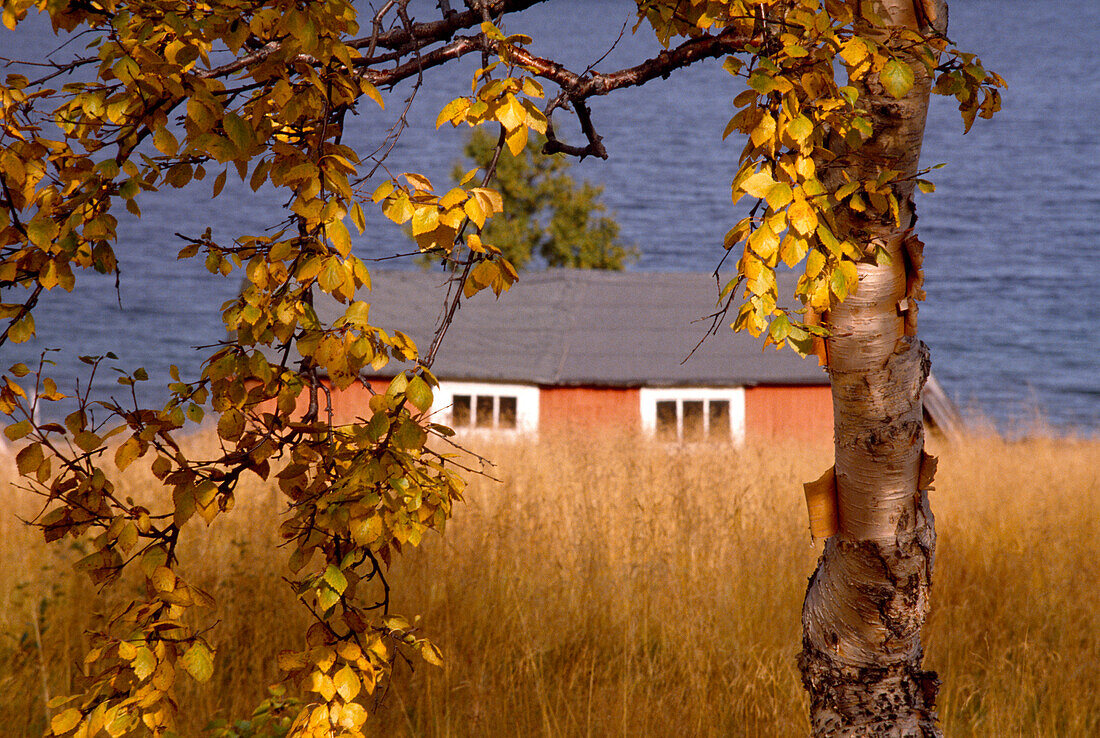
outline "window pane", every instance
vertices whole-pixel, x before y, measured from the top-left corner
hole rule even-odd
[[[475,426],[481,428],[493,428],[493,414],[494,396],[480,395],[476,397],[476,407]]]
[[[709,403],[709,424],[708,437],[717,440],[729,440],[731,436],[730,415],[730,404],[728,400],[711,400]]]
[[[683,441],[695,441],[702,440],[704,436],[703,409],[703,400],[694,400],[692,401],[683,401],[682,405],[683,419]]]
[[[512,396],[501,396],[499,399],[499,411],[498,428],[514,429],[517,425],[517,398]]]
[[[677,437],[677,410],[675,401],[667,400],[656,402],[656,429],[658,437],[665,440],[675,440]]]
[[[452,410],[452,417],[451,424],[456,428],[469,426],[471,422],[471,397],[468,395],[456,395],[453,397]]]

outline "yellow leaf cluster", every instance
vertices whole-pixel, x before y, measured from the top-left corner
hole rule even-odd
[[[371,199],[382,204],[382,212],[396,224],[410,224],[413,237],[421,251],[451,253],[467,219],[480,230],[492,216],[503,211],[503,201],[499,192],[487,187],[453,188],[442,196],[436,195],[429,179],[419,174],[406,173],[402,176],[408,185],[402,185],[399,179],[387,180],[374,191]],[[500,253],[492,247],[482,243],[478,237],[471,249],[491,253]]]
[[[453,99],[442,109],[436,120],[437,129],[446,122],[455,127],[463,123],[475,126],[497,121],[505,130],[505,142],[513,156],[520,156],[527,142],[529,129],[544,135],[547,128],[547,119],[531,99],[545,97],[542,85],[532,77],[515,77],[510,74],[500,79],[493,79],[491,75],[500,62],[495,62],[488,67],[478,70],[473,79],[473,96]],[[502,60],[507,57],[508,39],[502,38],[500,44]],[[519,37],[508,37],[513,40]]]

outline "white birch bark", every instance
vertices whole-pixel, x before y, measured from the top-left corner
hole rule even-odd
[[[826,317],[832,333],[826,344],[833,393],[839,533],[829,538],[808,589],[803,612],[803,651],[799,662],[810,698],[813,736],[939,737],[935,719],[936,675],[922,669],[921,630],[928,611],[936,535],[926,493],[932,464],[921,474],[924,445],[921,392],[929,370],[928,349],[915,337],[915,320],[906,328],[907,291],[920,260],[909,259],[904,241],[914,220],[910,187],[899,194],[902,227],[880,219],[847,218],[848,237],[862,243],[884,244],[892,258],[889,266],[859,265],[859,288]],[[862,103],[873,122],[874,136],[858,150],[853,176],[872,180],[882,166],[913,175],[917,169],[932,81],[919,65],[914,65],[918,82],[904,98],[896,100],[872,83],[860,86]],[[881,3],[892,23],[914,28],[946,25],[946,4],[929,0],[887,0]]]

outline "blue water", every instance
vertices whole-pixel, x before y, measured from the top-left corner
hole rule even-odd
[[[1091,60],[1100,34],[1100,3],[1090,0],[1038,3],[1021,0],[972,0],[952,4],[951,36],[1008,80],[1004,109],[992,122],[979,120],[965,137],[952,100],[934,100],[922,157],[925,164],[949,163],[932,175],[938,191],[919,200],[919,232],[926,243],[927,301],[920,310],[922,337],[932,347],[934,370],[948,393],[965,409],[1012,429],[1040,417],[1065,431],[1100,432],[1100,342],[1096,221],[1100,218],[1100,79]],[[198,234],[209,224],[224,241],[239,233],[256,233],[280,220],[277,201],[231,181],[219,201],[210,201],[208,185],[160,192],[142,202],[142,220],[120,216],[121,284],[116,297],[113,278],[81,276],[75,295],[49,294],[35,311],[41,337],[30,346],[0,348],[0,363],[6,365],[46,347],[65,347],[54,375],[70,389],[84,368],[72,357],[115,350],[123,367],[145,366],[154,378],[164,378],[170,363],[193,375],[206,351],[194,349],[223,337],[218,307],[233,295],[239,277],[210,277],[199,262],[175,262],[181,243],[172,233]],[[584,161],[574,174],[606,185],[605,200],[621,221],[623,240],[642,251],[636,270],[711,270],[722,256],[721,239],[737,216],[729,202],[729,184],[742,143],[720,140],[737,87],[716,63],[706,63],[639,88],[592,101],[593,118],[611,155],[608,161]],[[554,0],[513,19],[507,30],[534,36],[533,52],[557,58],[579,72],[611,48],[635,5],[628,0]],[[466,133],[432,128],[436,113],[447,100],[468,91],[473,60],[430,77],[413,102],[410,125],[386,164],[393,171],[421,171],[443,186]],[[410,87],[402,86],[385,113],[365,107],[347,136],[362,149],[381,143]],[[355,249],[371,260],[409,250],[401,233],[376,214]],[[0,56],[26,56],[50,50],[57,41],[39,25],[0,34]],[[652,54],[657,46],[643,31],[632,37],[630,30],[597,69],[608,72]],[[576,137],[567,120],[558,113],[558,132]],[[142,395],[153,400],[159,391],[151,385]]]

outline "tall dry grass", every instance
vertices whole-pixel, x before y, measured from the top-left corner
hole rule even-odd
[[[629,438],[572,438],[486,449],[502,482],[476,481],[443,538],[434,537],[392,571],[397,611],[422,614],[422,627],[440,643],[447,658],[444,668],[401,668],[372,723],[377,736],[793,736],[807,733],[806,706],[794,662],[800,643],[799,609],[818,552],[809,544],[799,486],[829,465],[830,448],[674,449]],[[1100,442],[1044,439],[1009,442],[989,436],[942,449],[934,502],[940,534],[933,613],[926,634],[928,664],[942,675],[941,716],[948,736],[1095,736],[1100,730]],[[182,685],[186,736],[199,735],[209,717],[244,717],[276,679],[274,653],[297,645],[306,620],[280,579],[283,552],[274,547],[279,500],[259,484],[245,491],[232,515],[188,540],[188,574],[218,595],[218,672],[210,686]],[[0,522],[0,721],[5,736],[39,735],[44,721],[43,692],[64,693],[74,676],[85,626],[105,604],[70,568],[73,545],[44,547],[13,516],[33,511],[29,499],[5,487]]]

